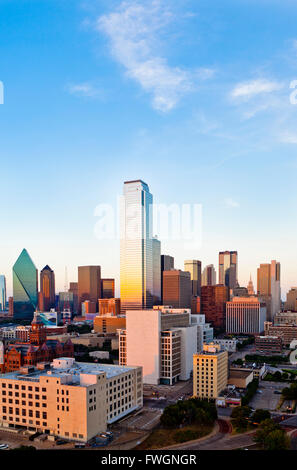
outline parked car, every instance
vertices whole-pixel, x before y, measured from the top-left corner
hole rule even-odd
[[[76,443],[75,444],[75,448],[84,448],[87,446],[83,443],[78,442]]]
[[[59,438],[56,442],[57,445],[63,445],[68,443],[68,441],[60,439]]]
[[[8,444],[7,444],[0,444],[0,450],[4,450],[10,447],[9,446]]]

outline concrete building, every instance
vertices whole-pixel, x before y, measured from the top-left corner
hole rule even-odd
[[[93,327],[95,332],[97,333],[104,334],[116,334],[117,330],[120,329],[125,329],[126,327],[126,316],[122,315],[123,316],[115,316],[111,314],[107,314],[103,315],[97,316],[94,319],[94,323]]]
[[[86,442],[99,433],[105,431],[108,423],[112,423],[125,416],[132,411],[142,407],[143,402],[142,381],[142,373],[140,367],[122,367],[109,365],[85,363],[75,363],[74,358],[60,358],[54,360],[51,365],[43,363],[39,364],[35,367],[24,367],[19,371],[6,374],[0,376],[0,425],[7,428],[26,429],[40,432],[76,441]]]
[[[169,271],[172,269],[174,269],[174,257],[167,255],[161,255],[161,303],[164,304],[163,293],[163,271]]]
[[[237,340],[235,339],[218,339],[214,338],[213,341],[214,344],[216,344],[220,345],[221,349],[224,350],[225,350],[231,353],[236,352],[237,342]]]
[[[257,291],[258,295],[266,302],[267,308],[267,320],[271,321],[276,313],[280,311],[281,301],[280,278],[280,263],[274,260],[269,264],[260,264],[260,266],[257,270]]]
[[[89,301],[97,303],[98,299],[101,298],[101,266],[79,266],[78,269],[78,309],[80,314],[82,311],[82,302]]]
[[[203,286],[208,286],[215,285],[216,283],[216,272],[213,264],[209,265],[207,265],[203,270],[201,284]]]
[[[266,304],[256,297],[234,297],[231,302],[227,302],[226,313],[226,329],[227,333],[234,333],[259,334],[264,331],[264,324],[266,317]]]
[[[283,341],[281,336],[257,336],[255,339],[255,347],[256,351],[265,354],[281,353],[283,348]]]
[[[297,311],[297,287],[292,287],[288,292],[286,296],[285,309],[288,310],[293,311]]]
[[[195,260],[188,260],[184,261],[184,270],[185,272],[189,272],[191,276],[192,290],[192,296],[200,296],[201,294],[201,261]]]
[[[219,283],[226,286],[231,289],[237,286],[238,282],[238,255],[237,251],[226,251],[224,252],[219,252]]]
[[[101,281],[101,293],[102,299],[107,299],[116,297],[115,296],[115,280],[112,278],[102,278]]]
[[[278,326],[284,325],[288,325],[292,324],[293,325],[297,325],[297,311],[287,311],[283,312],[278,312],[274,317],[274,325],[280,325]]]
[[[220,393],[226,388],[228,379],[228,352],[221,350],[220,345],[211,344],[203,346],[203,350],[201,353],[193,355],[193,396],[200,398],[215,399],[220,396]]]
[[[4,275],[0,275],[0,312],[4,312],[6,309],[6,300],[7,296],[6,291],[6,279]]]
[[[191,315],[191,323],[197,325],[197,333],[198,337],[197,344],[197,352],[199,352],[203,350],[203,344],[207,344],[212,342],[213,340],[213,329],[210,324],[205,322],[205,315],[201,314]]]
[[[287,346],[288,345],[294,340],[297,339],[297,325],[293,324],[287,324],[275,325],[274,326],[272,322],[265,322],[264,327],[264,332],[265,336],[276,336],[282,338],[283,344]]]
[[[133,311],[126,311],[126,329],[119,331],[119,363],[122,365],[137,365],[143,367],[143,381],[147,384],[157,384],[162,383],[171,385],[178,380],[185,380],[189,379],[192,371],[192,359],[193,353],[197,351],[198,332],[196,324],[192,324],[190,310],[165,308],[160,307],[160,309]]]
[[[253,372],[249,370],[236,370],[232,369],[229,373],[228,381],[228,385],[232,385],[238,388],[242,389],[246,389],[249,384],[253,381],[254,375],[253,377]]]
[[[191,308],[192,290],[191,276],[189,272],[185,272],[180,270],[172,270],[168,271],[163,271],[163,304],[170,305],[175,308]]]
[[[116,316],[120,315],[121,309],[121,299],[119,298],[111,298],[107,299],[98,299],[99,313],[99,315],[103,315],[111,313],[112,315]]]

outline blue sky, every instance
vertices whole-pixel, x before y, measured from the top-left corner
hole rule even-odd
[[[156,203],[203,204],[202,243],[200,250],[186,249],[182,242],[163,242],[162,252],[175,255],[177,267],[183,267],[183,259],[198,258],[205,264],[218,264],[218,250],[239,250],[239,283],[246,285],[251,272],[255,284],[258,263],[277,259],[282,264],[282,292],[297,284],[296,228],[297,106],[290,102],[290,83],[297,78],[297,1],[290,0],[103,0],[0,0],[0,80],[4,83],[5,99],[0,109],[1,209],[0,252],[0,272],[6,275],[11,293],[11,268],[23,247],[27,248],[39,270],[47,263],[55,270],[58,290],[63,289],[65,265],[69,280],[77,280],[77,265],[101,264],[104,277],[119,276],[119,241],[99,241],[94,234],[96,206],[101,203],[114,204],[125,180],[141,178],[148,183]]]

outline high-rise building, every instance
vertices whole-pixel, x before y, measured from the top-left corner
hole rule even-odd
[[[226,313],[226,331],[229,333],[233,333],[259,334],[264,331],[264,323],[266,319],[266,305],[260,298],[254,297],[234,297],[231,302],[227,302]]]
[[[71,313],[74,313],[74,297],[73,292],[69,291],[67,292],[60,292],[58,296],[58,310],[60,313],[70,310]]]
[[[24,249],[17,260],[13,267],[13,288],[14,310],[14,317],[17,319],[25,319],[32,320],[33,316],[38,304],[38,272],[33,262],[26,249]]]
[[[255,295],[254,288],[251,275],[250,274],[250,279],[247,287],[248,293],[248,295]]]
[[[280,275],[280,263],[274,260],[270,262],[272,263],[261,264],[257,271],[257,290],[258,296],[261,296],[263,300],[265,300],[267,307],[267,320],[272,320],[275,314],[279,312],[281,305]]]
[[[152,239],[152,209],[153,197],[147,184],[140,180],[125,182],[121,211],[121,231],[120,254],[120,274],[121,296],[121,309],[123,314],[128,310],[141,310],[147,308],[151,308],[153,304],[153,272]]]
[[[201,353],[193,355],[193,396],[200,398],[215,399],[220,396],[220,393],[227,387],[228,379],[228,352],[221,349],[220,345],[212,343],[203,346],[203,350]]]
[[[170,271],[163,271],[163,304],[172,306],[174,308],[191,308],[192,292],[192,285],[191,280],[190,273],[179,270],[172,270]]]
[[[161,303],[164,304],[163,297],[163,271],[169,271],[172,269],[174,269],[174,257],[167,255],[161,255]]]
[[[205,315],[206,321],[211,323],[214,328],[221,329],[225,329],[226,311],[226,303],[229,299],[229,287],[219,284],[212,286],[202,286],[201,291],[201,313]]]
[[[159,240],[155,237],[152,240],[152,247],[153,269],[153,304],[156,305],[160,305],[161,301],[161,244]]]
[[[76,314],[78,313],[78,282],[70,282],[69,286],[69,290],[67,290],[73,294],[73,313]]]
[[[6,279],[4,275],[0,275],[0,311],[5,311],[6,309]]]
[[[54,272],[47,264],[40,273],[40,291],[42,295],[43,307],[42,311],[48,311],[53,308],[55,308],[55,277]]]
[[[286,296],[285,309],[288,310],[292,311],[296,311],[297,307],[297,287],[292,287],[288,292]]]
[[[119,298],[110,298],[108,299],[98,299],[99,309],[98,307],[99,315],[113,314],[111,315],[115,316],[119,316],[120,315],[121,307],[121,299]]]
[[[219,284],[222,284],[232,289],[237,286],[238,278],[238,255],[237,251],[226,251],[224,252],[219,252]]]
[[[101,266],[78,266],[78,303],[79,301],[78,309],[80,314],[82,311],[82,303],[87,300],[97,303],[99,298],[101,298]]]
[[[216,272],[213,264],[209,264],[211,265],[207,265],[203,270],[201,284],[203,286],[208,286],[215,285],[216,283]]]
[[[13,297],[9,297],[8,301],[9,307],[9,316],[13,316],[14,314],[14,308],[13,301]]]
[[[177,380],[187,380],[190,378],[193,366],[193,354],[197,351],[198,333],[196,320],[198,316],[196,314],[193,324],[190,310],[182,309],[169,309],[160,306],[152,310],[132,311],[126,311],[126,329],[119,332],[119,364],[125,366],[131,364],[142,366],[143,372],[143,381],[147,384],[157,384],[161,383],[170,385],[174,384]]]
[[[184,271],[190,272],[192,285],[192,295],[195,296],[200,296],[201,294],[201,261],[195,260],[187,260],[185,261],[184,262]]]
[[[105,278],[101,279],[101,298],[104,299],[114,298],[115,296],[115,280],[111,278]]]

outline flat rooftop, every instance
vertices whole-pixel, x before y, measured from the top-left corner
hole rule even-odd
[[[16,371],[0,375],[0,379],[38,381],[41,376],[58,377],[66,377],[72,376],[72,379],[67,381],[68,385],[80,385],[80,375],[83,374],[98,375],[105,373],[107,378],[109,379],[130,371],[135,369],[132,367],[122,366],[106,364],[76,362],[75,362],[67,367],[62,367],[54,368],[52,362],[50,368],[40,370],[35,367],[33,371],[28,373],[21,373],[21,371]],[[67,361],[70,358],[59,358],[56,360],[63,360]]]
[[[229,379],[245,379],[251,375],[252,373],[252,371],[250,370],[230,370],[229,375]]]

